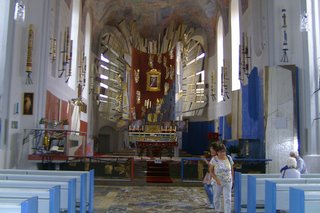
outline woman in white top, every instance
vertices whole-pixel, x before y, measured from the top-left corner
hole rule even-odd
[[[282,178],[300,178],[301,176],[300,172],[296,169],[297,167],[297,162],[295,158],[293,157],[289,157],[287,160],[287,169],[284,169],[282,172]]]
[[[223,193],[224,203],[224,213],[231,213],[231,194],[233,178],[233,162],[231,157],[226,155],[226,148],[223,144],[219,144],[218,148],[217,149],[217,156],[212,158],[210,162],[210,173],[215,181],[216,184],[214,192],[214,202],[215,210],[218,212],[222,212],[221,200],[221,196]]]

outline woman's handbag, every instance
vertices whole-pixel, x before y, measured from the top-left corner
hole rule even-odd
[[[212,180],[210,173],[208,172],[206,172],[206,175],[204,177],[202,182],[205,184],[211,184],[211,178]]]

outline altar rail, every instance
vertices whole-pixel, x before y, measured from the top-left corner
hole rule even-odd
[[[194,157],[188,157],[184,158],[181,158],[181,182],[201,182],[204,176],[207,171],[207,165],[204,160],[204,158]],[[242,158],[233,158],[234,164],[234,170],[237,171],[241,171],[243,166],[244,165],[249,164],[247,165],[256,164],[264,164],[272,160],[268,159],[264,159]],[[264,170],[256,167],[254,171],[254,169],[251,170],[259,173]],[[245,171],[247,171],[246,168]],[[211,159],[206,159],[209,160]]]

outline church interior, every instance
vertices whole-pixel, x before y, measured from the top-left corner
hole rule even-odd
[[[201,184],[206,168],[202,159],[207,155],[210,143],[221,142],[226,146],[227,153],[232,156],[235,171],[243,173],[278,174],[285,164],[291,150],[297,151],[304,160],[309,173],[320,173],[320,146],[318,142],[320,135],[320,39],[319,2],[312,0],[120,0],[9,0],[0,2],[1,25],[0,38],[0,111],[0,169],[96,171],[94,176],[96,183],[112,185],[124,181],[126,185],[165,184],[179,184],[186,187],[195,183]]]

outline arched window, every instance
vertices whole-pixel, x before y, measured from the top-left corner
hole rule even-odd
[[[231,0],[230,10],[231,18],[231,52],[232,68],[231,66],[232,79],[231,84],[232,82],[232,91],[240,89],[241,86],[239,76],[239,55],[240,35],[239,12],[239,1],[237,0]]]
[[[216,66],[217,72],[217,102],[219,102],[223,100],[223,97],[221,93],[222,89],[222,80],[221,76],[222,74],[221,70],[223,66],[224,53],[223,46],[224,41],[223,38],[223,21],[221,15],[218,20],[217,29],[217,41],[216,39],[217,45],[216,43],[217,51],[217,68]]]
[[[188,49],[188,54],[183,56],[185,62],[183,66],[182,81],[183,101],[182,110],[183,116],[193,116],[202,115],[202,110],[204,106],[205,106],[207,102],[207,98],[205,88],[205,71],[204,67],[205,61],[205,53],[204,49],[202,45],[199,41],[193,38],[185,45],[192,48]]]

